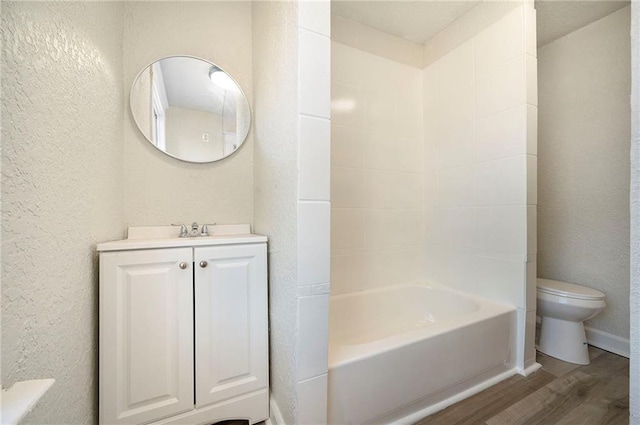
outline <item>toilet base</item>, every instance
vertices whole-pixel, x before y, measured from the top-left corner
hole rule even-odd
[[[541,325],[538,351],[555,358],[571,363],[583,365],[588,365],[590,361],[584,326],[582,322],[572,322],[543,316]]]

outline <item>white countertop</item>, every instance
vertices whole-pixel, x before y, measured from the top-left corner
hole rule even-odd
[[[249,233],[249,225],[216,225],[209,227],[211,236],[178,237],[179,228],[168,226],[129,227],[128,239],[101,243],[97,245],[97,251],[101,252],[179,247],[191,247],[221,245],[256,243],[266,243],[268,237]]]

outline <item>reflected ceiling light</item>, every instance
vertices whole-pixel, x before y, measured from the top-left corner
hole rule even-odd
[[[355,109],[356,104],[355,100],[351,99],[337,99],[331,102],[331,106],[332,110],[343,112],[347,112],[352,110]]]
[[[231,77],[219,68],[215,66],[212,66],[209,71],[209,77],[212,82],[216,85],[226,90],[231,90],[236,88],[236,84]]]

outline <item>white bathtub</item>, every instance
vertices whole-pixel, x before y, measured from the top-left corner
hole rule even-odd
[[[332,425],[353,424],[369,424],[410,423],[515,373],[512,351],[515,320],[515,308],[430,284],[406,284],[330,297],[329,373],[329,402],[328,423]]]

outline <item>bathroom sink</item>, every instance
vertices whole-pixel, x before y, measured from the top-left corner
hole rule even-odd
[[[171,225],[167,226],[129,226],[127,239],[156,239],[179,238],[180,230],[180,226]],[[251,235],[250,224],[213,224],[207,226],[209,236],[195,236],[186,238],[202,238],[218,236],[243,235]]]

